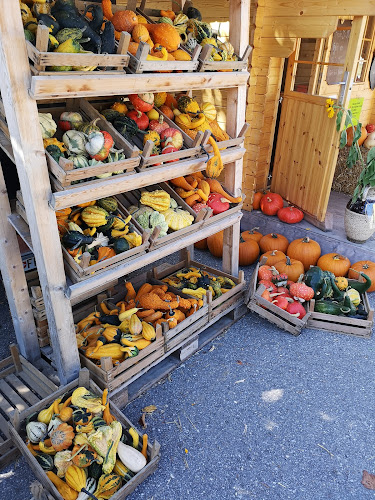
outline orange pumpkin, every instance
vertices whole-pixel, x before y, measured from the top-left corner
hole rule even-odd
[[[257,242],[253,240],[244,240],[240,237],[239,250],[239,265],[244,266],[250,265],[255,262],[259,255],[259,247]]]
[[[241,237],[245,240],[251,239],[259,243],[260,241],[263,236],[263,234],[255,230],[259,228],[253,228],[253,229],[245,231],[244,230],[241,234]]]
[[[133,42],[135,41],[130,41],[129,44],[128,48],[128,52],[134,56],[135,56],[139,47],[139,43]]]
[[[111,20],[111,21],[114,26],[115,30],[119,32],[125,31],[131,34],[134,27],[138,24],[138,20],[136,15],[134,11],[128,10],[122,10],[115,12]],[[148,24],[147,27],[148,29]]]
[[[168,52],[173,52],[177,50],[181,42],[180,36],[175,27],[167,23],[159,23],[155,24],[147,24],[146,26],[149,32],[151,38],[155,44],[159,43],[161,45],[165,47]]]
[[[201,250],[206,250],[208,247],[207,242],[207,238],[204,239],[199,241],[194,244],[194,247]]]
[[[220,232],[215,234],[207,238],[207,245],[210,252],[213,256],[218,257],[222,257],[223,253],[223,231]]]
[[[278,262],[274,266],[280,274],[287,274],[289,281],[297,282],[301,274],[304,274],[304,265],[299,261],[294,259],[290,259],[287,255],[286,258]]]
[[[253,201],[252,205],[254,210],[260,210],[260,201],[263,196],[269,192],[270,191],[263,190],[255,193],[254,194]]]
[[[353,264],[349,270],[348,277],[354,279],[359,279],[359,272],[363,272],[365,274],[370,278],[372,283],[370,288],[366,291],[371,292],[375,291],[375,263],[371,261],[359,261]]]
[[[278,262],[282,260],[286,259],[286,254],[278,250],[273,250],[264,253],[260,256],[260,260],[261,262],[262,258],[267,258],[266,264],[270,266],[274,265]]]
[[[160,111],[166,115],[170,120],[174,120],[174,116],[173,112],[171,108],[164,104],[165,105],[160,106]]]
[[[280,234],[276,233],[271,233],[262,237],[259,243],[260,249],[262,253],[274,250],[278,250],[286,253],[289,243],[288,239],[284,236]]]
[[[178,107],[177,101],[175,97],[172,94],[168,93],[167,94],[164,103],[167,106],[171,109],[177,109]]]
[[[351,264],[348,258],[339,254],[333,253],[329,253],[320,257],[316,265],[324,271],[329,271],[333,273],[337,277],[346,276],[351,266]]]
[[[348,127],[346,131],[347,133],[347,142],[346,146],[351,147],[353,143],[353,129],[351,126],[349,127]],[[363,125],[361,128],[361,136],[358,140],[358,145],[360,146],[363,144],[367,137],[367,131],[365,127]],[[356,126],[354,129],[355,130],[356,130]]]
[[[321,254],[321,248],[318,242],[317,242],[307,237],[303,238],[297,239],[291,242],[287,250],[287,255],[292,258],[301,261],[304,265],[305,272],[312,266],[315,266]]]

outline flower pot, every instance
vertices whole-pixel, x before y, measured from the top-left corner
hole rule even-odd
[[[374,234],[375,230],[375,189],[371,188],[367,188],[365,191],[364,196],[362,200],[357,200],[356,203],[352,204],[351,199],[348,203],[345,210],[345,216],[344,218],[346,235],[348,240],[357,243],[364,243]]]

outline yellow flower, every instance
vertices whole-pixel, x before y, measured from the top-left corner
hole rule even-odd
[[[335,111],[333,107],[329,107],[327,108],[328,118],[333,118],[335,114]]]
[[[332,99],[327,99],[326,102],[326,107],[329,108],[333,106],[334,102]]]

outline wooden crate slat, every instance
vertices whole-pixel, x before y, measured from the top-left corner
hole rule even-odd
[[[8,400],[10,400],[14,408],[16,408],[21,412],[25,410],[25,409],[29,407],[29,404],[23,399],[20,396],[7,382],[5,379],[1,379],[3,380],[0,380],[0,391],[5,395]]]
[[[10,385],[14,387],[18,394],[22,396],[22,398],[26,400],[31,405],[36,404],[39,400],[39,398],[24,384],[22,382],[16,375],[12,374],[7,376],[6,375],[5,379]]]

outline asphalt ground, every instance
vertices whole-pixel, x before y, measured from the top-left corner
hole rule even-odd
[[[185,362],[165,380],[128,405],[124,413],[136,425],[145,406],[154,405],[158,408],[146,417],[147,431],[150,441],[158,440],[161,445],[161,459],[158,470],[135,490],[129,499],[166,500],[266,499],[277,500],[358,500],[374,498],[374,493],[361,485],[362,469],[375,473],[374,412],[375,340],[306,329],[299,337],[293,337],[252,313],[248,313],[227,331]],[[18,500],[30,499],[29,486],[34,476],[22,457],[0,472],[0,499]],[[1,290],[0,297],[1,331],[0,357],[6,357],[8,343],[15,340],[4,295]],[[198,260],[211,265],[218,261],[201,252]],[[251,273],[251,268],[246,270],[247,279]]]

